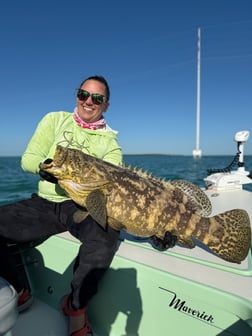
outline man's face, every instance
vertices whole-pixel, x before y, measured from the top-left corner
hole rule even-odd
[[[90,93],[89,97],[84,100],[80,100],[77,96],[77,103],[78,113],[81,119],[86,122],[89,123],[95,122],[99,120],[104,112],[106,111],[109,105],[109,101],[108,103],[105,98],[105,101],[104,101],[100,104],[95,103],[92,98],[91,94],[98,94],[102,95],[106,98],[106,93],[106,89],[104,84],[96,80],[87,80],[81,87],[80,89],[86,91]]]

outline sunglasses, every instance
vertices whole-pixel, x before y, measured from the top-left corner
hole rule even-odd
[[[99,105],[105,102],[106,102],[106,97],[103,95],[96,93],[91,93],[85,90],[79,89],[78,88],[77,94],[77,98],[82,101],[86,101],[91,95],[92,101],[93,103],[97,105]]]

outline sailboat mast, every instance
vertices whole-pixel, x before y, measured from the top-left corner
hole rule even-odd
[[[193,151],[193,156],[196,157],[200,157],[202,156],[202,152],[199,147],[200,135],[200,68],[201,58],[200,60],[201,54],[201,44],[200,46],[201,38],[201,31],[199,27],[198,29],[198,36],[197,55],[197,96],[196,123],[196,146],[194,150]]]

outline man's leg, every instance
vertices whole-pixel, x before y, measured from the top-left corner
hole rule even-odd
[[[22,293],[22,290],[29,289],[29,285],[19,251],[19,244],[22,244],[26,242],[35,241],[48,238],[50,235],[61,232],[66,230],[64,226],[60,223],[59,218],[60,211],[59,210],[60,204],[52,203],[35,195],[30,199],[0,207],[0,275],[2,276],[12,284],[18,293]]]
[[[72,298],[71,303],[74,309],[84,308],[97,291],[97,289],[99,282],[109,267],[116,251],[119,237],[119,231],[117,231],[108,226],[106,230],[99,226],[89,215],[88,218],[79,224],[79,232],[78,237],[82,243],[74,266],[74,272],[71,285],[72,287]]]

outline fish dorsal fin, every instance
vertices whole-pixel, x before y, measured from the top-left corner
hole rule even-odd
[[[175,181],[171,181],[171,184],[183,191],[186,195],[190,201],[194,209],[199,212],[202,216],[207,216],[211,214],[212,210],[212,206],[210,201],[206,194],[199,187],[192,183],[188,181],[184,180],[173,180]]]
[[[107,224],[107,220],[106,201],[106,196],[101,190],[97,189],[92,191],[88,194],[86,201],[86,207],[89,213],[95,221],[105,229]]]

